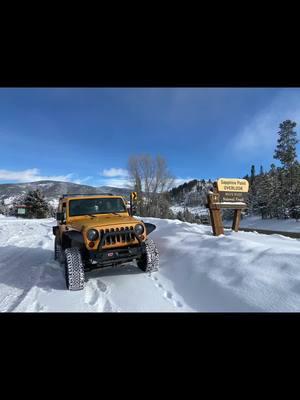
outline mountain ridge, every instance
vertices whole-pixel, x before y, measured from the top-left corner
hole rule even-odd
[[[131,188],[121,188],[106,186],[100,186],[98,187],[69,182],[46,180],[22,183],[6,183],[0,184],[0,201],[4,201],[8,205],[12,204],[14,200],[24,195],[29,191],[39,189],[47,201],[56,203],[62,194],[88,194],[111,193],[117,195],[127,196],[131,193]]]
[[[57,206],[59,197],[64,194],[93,194],[110,193],[116,195],[128,196],[132,190],[131,188],[121,188],[109,186],[93,186],[70,182],[47,180],[42,180],[40,181],[17,183],[4,183],[0,184],[0,202],[4,201],[5,204],[9,206],[13,204],[16,200],[24,195],[29,191],[39,189],[47,201],[54,206]],[[195,180],[188,181],[174,188],[169,191],[171,206],[188,207],[202,207],[204,206],[206,194],[208,189],[211,185],[211,180],[206,181],[194,179]]]

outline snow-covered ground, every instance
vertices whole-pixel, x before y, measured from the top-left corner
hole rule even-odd
[[[177,220],[164,220],[149,218],[147,220],[156,224],[157,228],[151,235],[156,242],[160,252],[160,270],[150,276],[140,271],[134,263],[112,269],[94,271],[88,274],[85,289],[76,293],[65,290],[64,273],[61,266],[53,260],[53,242],[52,227],[55,223],[54,219],[28,220],[0,217],[0,311],[44,311],[80,311],[164,311],[234,311],[300,311],[300,240],[274,235],[264,235],[253,233],[225,231],[225,235],[213,237],[210,226],[185,223]]]
[[[254,216],[248,217],[243,218],[240,224],[240,227],[243,228],[264,229],[269,230],[289,232],[300,232],[300,221],[296,221],[295,219],[287,219],[283,220],[273,219],[262,219],[258,216]],[[231,227],[232,221],[224,221],[224,226]]]

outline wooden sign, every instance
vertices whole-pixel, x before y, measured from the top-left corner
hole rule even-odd
[[[213,234],[216,236],[224,234],[224,230],[222,221],[221,212],[221,208],[229,208],[234,209],[234,217],[232,226],[232,230],[238,231],[240,223],[242,209],[248,208],[246,202],[248,197],[249,185],[248,181],[244,179],[240,179],[220,178],[214,185],[214,190],[208,194],[207,198],[208,202],[207,207],[209,208]]]
[[[135,211],[136,213],[136,202],[134,205],[133,203],[137,201],[137,192],[131,192],[130,197],[130,215],[132,216]]]
[[[249,190],[249,182],[245,179],[237,179],[223,178],[219,178],[217,182],[217,188],[219,192],[234,192],[234,193],[238,192],[247,193]]]
[[[246,202],[248,199],[248,193],[242,192],[221,192],[219,193],[220,197],[220,202],[225,203],[246,203]]]
[[[131,197],[132,201],[136,201],[137,199],[137,192],[131,192]]]

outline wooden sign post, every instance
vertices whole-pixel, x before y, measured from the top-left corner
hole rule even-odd
[[[211,223],[213,231],[213,235],[216,236],[221,235],[219,234],[224,234],[224,230],[222,220],[221,213],[221,209],[219,203],[220,202],[219,197],[219,193],[215,192],[213,193],[208,194],[208,206],[210,214]]]
[[[137,199],[137,192],[131,192],[130,197],[130,214],[133,215],[133,211],[135,207]]]
[[[207,206],[209,209],[214,237],[223,234],[224,234],[221,212],[221,208],[225,208],[234,209],[234,217],[232,226],[232,230],[238,232],[241,218],[241,211],[247,207],[246,201],[249,188],[249,184],[247,180],[243,179],[233,179],[221,178],[216,182],[214,184],[214,189],[208,194],[207,198],[208,202]]]

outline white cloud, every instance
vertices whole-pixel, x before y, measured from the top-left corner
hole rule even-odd
[[[132,184],[129,179],[123,178],[109,178],[111,179],[106,178],[108,179],[103,179],[99,182],[97,186],[109,186],[123,188],[131,188]],[[183,184],[195,179],[201,180],[204,178],[199,178],[191,177],[181,178],[179,177],[174,179],[174,182],[171,188],[176,187]],[[209,180],[206,177],[205,180]],[[217,179],[211,179],[213,180],[211,181],[215,180]]]
[[[101,186],[109,186],[122,188],[126,188],[131,187],[132,184],[129,179],[123,178],[113,178],[109,179],[101,180]],[[175,179],[173,184],[172,187],[176,187],[186,182],[188,182],[196,178],[192,178],[188,177],[189,178],[177,178]]]
[[[115,187],[126,188],[130,187],[130,183],[129,179],[128,172],[126,169],[120,168],[110,168],[108,169],[104,169],[98,174],[103,177],[99,183],[99,186],[110,186]]]
[[[71,182],[73,182],[77,184],[82,184],[89,180],[90,180],[94,177],[90,176],[87,176],[87,177],[80,179],[76,179]]]
[[[127,188],[132,186],[132,184],[129,179],[123,178],[111,178],[109,179],[104,179],[100,182],[99,186],[109,186],[123,188]],[[173,184],[172,187],[176,187],[184,183],[194,179],[195,178],[179,178],[175,179]]]
[[[126,188],[131,187],[131,184],[129,180],[125,178],[107,178],[109,179],[104,179],[99,182],[98,186],[109,186],[122,188]]]
[[[101,176],[110,177],[108,178],[119,177],[126,177],[128,176],[128,172],[126,169],[118,168],[112,168],[108,169],[104,169],[100,174]]]
[[[73,178],[71,177],[75,174],[70,174],[58,176],[46,176],[40,175],[40,171],[36,168],[32,168],[32,169],[23,170],[19,171],[14,171],[10,170],[0,169],[0,180],[20,182],[30,182],[44,180],[67,181],[69,181]]]
[[[279,124],[283,121],[289,119],[296,121],[299,127],[300,123],[300,98],[299,91],[294,89],[287,89],[279,93],[271,103],[260,112],[255,115],[238,133],[230,144],[230,147],[234,149],[236,153],[241,155],[241,157],[246,157],[256,153],[264,154],[264,153],[272,155],[277,143]]]

